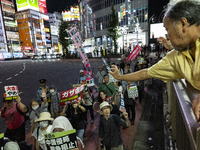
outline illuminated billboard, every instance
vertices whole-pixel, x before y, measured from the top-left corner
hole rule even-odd
[[[17,6],[17,10],[20,11],[28,9],[30,9],[34,10],[39,11],[38,0],[16,0]]]
[[[46,14],[48,14],[47,9],[46,0],[38,0],[39,10],[39,12]]]
[[[66,11],[63,11],[62,13],[64,22],[65,21],[78,21],[76,20],[80,21],[80,18],[79,7],[77,6],[73,7],[71,7],[70,10]]]

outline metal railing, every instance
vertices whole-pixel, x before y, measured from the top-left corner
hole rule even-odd
[[[184,79],[180,80],[177,80],[172,82],[168,82],[167,84],[168,96],[168,108],[171,114],[169,120],[171,124],[172,128],[172,134],[176,147],[176,149],[181,150],[200,150],[200,124],[196,122],[196,121],[192,108],[192,102],[197,96],[200,91],[199,91],[195,89]]]

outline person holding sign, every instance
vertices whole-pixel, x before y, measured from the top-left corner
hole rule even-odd
[[[106,150],[123,150],[123,142],[120,136],[120,127],[128,128],[130,126],[130,122],[128,116],[128,115],[125,111],[123,114],[126,121],[125,121],[118,116],[114,114],[110,114],[112,107],[108,102],[102,102],[100,105],[100,113],[104,116],[100,118],[99,125],[99,150],[101,150],[100,142],[101,143],[106,147]],[[102,141],[103,138],[103,143]]]
[[[46,143],[45,145],[44,133],[50,133],[52,127],[53,126],[49,124],[53,121],[55,120],[52,117],[51,119],[51,114],[48,112],[44,112],[40,114],[40,118],[36,120],[35,119],[35,123],[39,123],[40,127],[39,127],[36,129],[34,131],[32,135],[35,137],[36,141],[36,150],[41,150],[39,149],[46,150],[47,150]]]
[[[25,141],[25,119],[24,115],[21,115],[26,112],[27,112],[27,107],[21,102],[21,98],[18,96],[13,96],[11,97],[4,97],[3,101],[4,107],[1,108],[0,118],[5,118],[7,128],[4,136],[8,138],[13,141],[22,142],[20,141]],[[17,100],[16,101],[16,102],[13,101]],[[9,89],[9,86],[8,87]]]
[[[68,110],[67,111],[67,119],[68,117],[74,129],[76,129],[76,133],[79,138],[83,141],[83,137],[85,128],[86,124],[85,126],[84,116],[84,112],[86,111],[84,107],[80,105],[80,102],[72,102]]]
[[[135,115],[136,115],[135,110],[135,104],[137,100],[137,98],[135,95],[133,98],[132,94],[133,95],[132,93],[128,93],[128,88],[133,87],[134,87],[131,81],[126,82],[128,83],[126,90],[125,88],[124,97],[125,107],[128,114],[129,118],[131,121],[131,125],[134,125]],[[132,115],[132,119],[130,119],[130,111],[129,106],[131,109]],[[138,96],[138,91],[136,91],[137,93]],[[136,88],[137,90],[137,85]]]
[[[71,124],[67,118],[62,116],[58,116],[60,117],[57,117],[54,121],[52,125],[51,133],[54,133],[66,131],[73,130],[73,128]],[[80,150],[82,150],[84,146],[84,145],[80,138],[79,137],[75,137],[77,138],[78,148]]]

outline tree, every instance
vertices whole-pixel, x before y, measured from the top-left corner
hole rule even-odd
[[[61,21],[61,22],[59,30],[59,41],[62,46],[63,56],[66,52],[66,56],[67,58],[69,57],[68,46],[69,46],[71,42],[67,32],[66,33],[66,29],[69,29],[70,26],[69,25],[66,21],[62,20]]]
[[[114,54],[118,53],[117,52],[118,47],[117,40],[121,35],[119,33],[118,29],[119,23],[118,16],[115,10],[113,2],[112,1],[111,8],[111,14],[110,12],[109,17],[110,19],[108,23],[107,36],[113,37],[112,38],[114,42]]]

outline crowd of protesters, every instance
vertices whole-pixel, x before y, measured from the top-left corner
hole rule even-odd
[[[5,118],[7,127],[4,138],[7,139],[12,147],[13,143],[12,141],[17,142],[20,149],[31,149],[32,145],[25,142],[25,131],[26,121],[24,114],[30,110],[30,116],[29,116],[31,127],[29,138],[34,138],[35,142],[34,146],[36,150],[45,150],[47,149],[44,138],[45,133],[61,132],[67,130],[76,129],[77,140],[79,144],[79,149],[83,149],[84,134],[87,124],[94,124],[94,112],[100,113],[99,130],[99,145],[100,149],[106,148],[107,150],[115,147],[118,149],[123,149],[123,143],[120,134],[120,125],[124,128],[134,125],[135,117],[135,104],[138,99],[142,102],[142,94],[141,96],[129,98],[128,95],[126,86],[131,85],[137,85],[139,93],[142,90],[143,82],[134,83],[130,82],[116,81],[112,80],[109,74],[107,74],[108,71],[104,65],[98,67],[98,73],[93,72],[94,77],[98,79],[98,85],[93,89],[92,87],[86,86],[83,92],[83,96],[81,101],[72,103],[64,106],[60,106],[60,94],[54,85],[48,87],[46,84],[46,79],[39,80],[40,86],[36,93],[36,98],[31,99],[29,107],[22,103],[20,96],[7,100],[4,99],[4,107],[2,108],[0,117]],[[148,66],[151,60],[139,56],[133,63],[127,62],[123,58],[117,65],[119,68],[122,75],[134,72]],[[84,70],[79,70],[80,75],[78,79],[78,84],[85,82],[86,78],[84,74]],[[123,94],[126,111],[122,112],[120,110],[120,106],[121,94]],[[109,66],[116,64],[108,57],[107,62]],[[95,102],[99,104],[99,110],[95,110]],[[95,99],[93,93],[98,92],[97,100]],[[89,109],[90,119],[89,121],[87,113]],[[108,127],[108,124],[111,124],[112,128]]]

